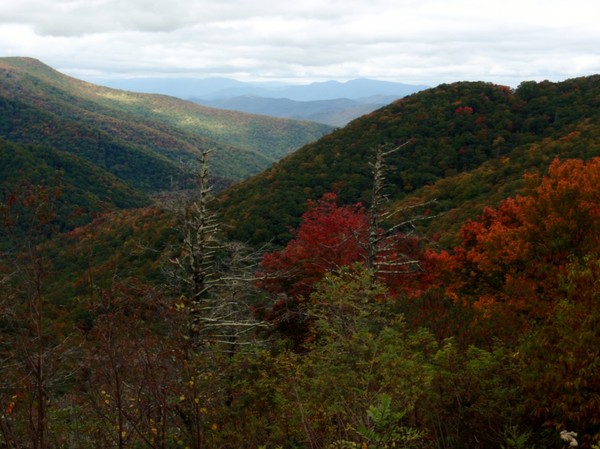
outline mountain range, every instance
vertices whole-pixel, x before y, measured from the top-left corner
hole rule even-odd
[[[227,78],[138,78],[126,79],[102,78],[94,80],[94,83],[113,88],[135,92],[161,94],[173,96],[185,99],[196,98],[208,100],[232,98],[240,96],[250,96],[266,98],[284,98],[296,101],[309,101],[332,100],[343,98],[355,100],[378,96],[383,96],[399,98],[427,88],[425,85],[416,85],[369,79],[356,79],[344,82],[334,81],[317,82],[306,84],[296,84],[269,82],[245,82]]]
[[[370,165],[376,146],[408,144],[389,159],[387,195],[392,203],[437,200],[431,211],[437,216],[421,225],[431,231],[443,229],[441,241],[449,244],[460,225],[484,207],[519,192],[525,171],[543,171],[555,156],[586,159],[598,154],[600,113],[600,76],[589,76],[558,83],[525,81],[516,89],[484,82],[461,82],[445,84],[404,97],[366,115],[335,131],[325,125],[214,109],[164,95],[134,93],[98,86],[65,76],[36,60],[25,58],[1,58],[0,63],[0,140],[3,188],[14,185],[19,174],[34,180],[49,179],[54,171],[61,170],[76,205],[87,211],[103,210],[149,204],[149,195],[193,186],[193,169],[202,150],[213,149],[210,162],[213,179],[222,187],[239,182],[221,194],[222,214],[232,238],[255,243],[270,241],[283,244],[290,238],[289,226],[297,226],[308,199],[316,199],[328,191],[336,192],[342,202],[368,201],[371,184]],[[317,91],[328,85],[335,89],[336,82],[313,86]]]
[[[131,91],[151,93],[160,93],[190,100],[206,106],[255,114],[262,114],[277,117],[314,121],[337,127],[342,127],[355,118],[370,112],[395,100],[427,88],[423,85],[414,85],[370,79],[356,79],[345,82],[334,81],[318,82],[300,85],[262,82],[243,82],[226,78],[195,79],[191,78],[139,78],[135,79],[101,79],[96,81],[110,87]]]

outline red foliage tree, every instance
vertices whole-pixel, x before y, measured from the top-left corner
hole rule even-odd
[[[302,223],[298,230],[292,230],[294,237],[283,250],[265,254],[262,264],[266,277],[262,283],[263,287],[273,293],[284,293],[290,296],[307,296],[325,273],[366,258],[366,251],[364,243],[367,239],[368,223],[367,213],[361,203],[348,206],[337,206],[335,193],[327,193],[319,201],[308,200],[308,210],[302,215]]]
[[[377,278],[388,286],[392,294],[408,290],[414,287],[415,283],[406,281],[419,278],[408,278],[406,274],[415,273],[416,260],[420,259],[421,252],[417,238],[408,238],[400,233],[385,234],[382,229],[378,229],[374,238],[369,213],[360,203],[347,206],[336,205],[336,195],[328,192],[320,200],[307,202],[309,209],[303,214],[301,226],[294,233],[294,239],[282,250],[266,254],[262,260],[263,275],[260,285],[272,294],[278,296],[278,300],[270,313],[269,320],[280,323],[282,328],[296,338],[304,333],[306,322],[303,311],[302,301],[306,300],[325,274],[355,263],[361,263],[367,266],[371,246],[376,246],[374,268]]]
[[[474,111],[472,107],[468,106],[461,106],[457,108],[456,107],[455,114],[458,115],[469,115],[473,114]]]

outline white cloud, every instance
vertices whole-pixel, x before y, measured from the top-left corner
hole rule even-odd
[[[73,75],[127,76],[161,74],[204,76],[221,75],[253,79],[347,79],[361,76],[427,84],[478,79],[513,84],[525,79],[551,78],[556,79],[600,72],[600,29],[595,22],[600,15],[600,6],[588,0],[572,0],[567,4],[558,0],[507,0],[503,2],[484,0],[274,0],[32,0],[1,0],[0,5],[0,55],[32,56]]]

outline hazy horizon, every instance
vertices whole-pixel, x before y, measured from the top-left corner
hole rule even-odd
[[[566,4],[557,0],[507,0],[503,2],[464,0],[449,2],[438,0],[293,0],[199,0],[96,0],[4,0],[0,5],[0,56],[27,56],[37,58],[68,75],[87,80],[157,77],[178,78],[204,78],[223,77],[246,82],[284,82],[293,84],[362,78],[432,86],[457,81],[484,81],[513,86],[528,80],[558,80],[600,73],[600,28],[596,23],[600,13],[600,4],[586,0],[574,0]]]

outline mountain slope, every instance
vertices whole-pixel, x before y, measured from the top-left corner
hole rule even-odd
[[[59,231],[67,231],[90,222],[93,216],[110,210],[136,208],[149,205],[151,201],[147,196],[133,189],[122,181],[91,163],[69,153],[46,147],[16,144],[0,138],[0,210],[4,226],[0,226],[0,249],[7,245],[7,235],[24,230],[30,225],[31,207],[25,206],[29,198],[34,198],[39,193],[48,192],[48,200],[53,209],[53,222]],[[5,214],[12,214],[14,220],[9,220]],[[9,221],[15,221],[12,225],[8,225]]]
[[[214,149],[213,164],[215,175],[233,180],[242,179],[269,166],[273,161],[329,131],[329,126],[216,110],[166,96],[137,94],[97,86],[65,76],[38,61],[27,58],[0,58],[0,129],[4,138],[18,142],[49,144],[55,148],[78,154],[139,188],[149,191],[165,190],[176,180],[184,183],[188,164],[196,159],[200,149]]]
[[[508,88],[487,83],[467,82],[439,86],[407,97],[357,120],[282,160],[267,171],[228,190],[223,196],[223,215],[232,228],[231,237],[262,243],[273,239],[281,244],[290,238],[288,227],[297,225],[308,198],[315,199],[329,191],[336,191],[343,202],[368,201],[370,197],[371,179],[369,163],[372,158],[372,149],[379,145],[395,146],[407,142],[411,142],[389,158],[387,176],[389,198],[408,201],[416,195],[423,198],[423,187],[444,193],[444,201],[439,202],[436,212],[454,211],[451,215],[455,221],[461,222],[479,212],[492,192],[494,201],[518,191],[524,172],[533,168],[543,171],[554,156],[586,158],[600,154],[600,133],[597,125],[600,121],[600,75],[557,83],[524,82],[515,92]],[[476,178],[480,184],[470,185]]]

